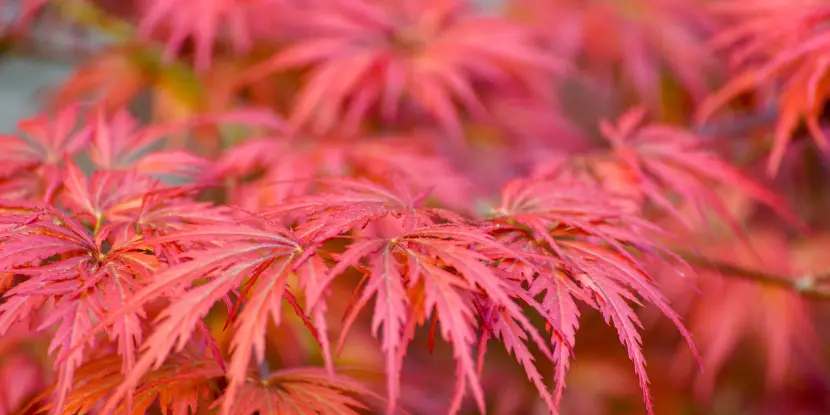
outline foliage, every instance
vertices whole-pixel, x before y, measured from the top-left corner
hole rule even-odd
[[[669,398],[667,376],[682,385],[696,369],[696,406],[715,401],[733,355],[754,362],[739,340],[746,335],[766,349],[766,388],[786,397],[786,382],[819,376],[826,330],[812,322],[827,312],[807,302],[829,300],[826,219],[829,200],[814,195],[827,183],[825,121],[827,6],[818,1],[732,0],[512,1],[498,14],[464,0],[157,0],[137,1],[27,1],[17,21],[7,27],[14,40],[52,18],[114,41],[95,50],[50,97],[49,105],[0,140],[0,382],[0,412],[201,414],[524,413],[595,412],[602,394],[626,394],[636,385],[648,414],[693,401]],[[614,353],[596,322],[612,327],[634,370],[630,379],[610,368]],[[778,110],[772,134],[743,119],[770,100]],[[599,92],[609,101],[580,109],[579,97]],[[602,391],[590,376],[608,377]],[[817,148],[798,145],[810,135]],[[730,115],[702,125],[717,112]],[[670,369],[664,350],[678,363]],[[765,158],[767,178],[757,168]]]

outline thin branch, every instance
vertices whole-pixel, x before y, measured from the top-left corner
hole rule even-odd
[[[690,130],[711,140],[724,139],[728,139],[740,134],[762,127],[768,126],[775,122],[779,114],[777,105],[769,105],[768,107],[755,113],[735,115],[724,121],[708,123],[699,125],[691,126]]]
[[[817,274],[808,274],[795,278],[743,267],[728,262],[716,260],[695,254],[684,252],[679,254],[691,264],[699,267],[716,271],[726,277],[740,278],[773,287],[787,289],[809,298],[824,300],[830,300],[830,287],[821,286],[821,283],[830,281],[830,271]]]

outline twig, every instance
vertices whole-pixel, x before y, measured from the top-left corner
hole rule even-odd
[[[820,284],[830,281],[830,271],[817,274],[807,274],[797,278],[790,277],[747,268],[723,261],[716,260],[695,254],[684,252],[678,254],[695,266],[717,271],[726,277],[735,277],[770,286],[791,290],[805,297],[823,300],[830,300],[830,287],[824,287]]]
[[[779,112],[776,105],[771,105],[756,113],[744,114],[732,117],[729,119],[721,122],[709,123],[691,126],[690,130],[709,139],[720,139],[733,137],[737,134],[741,134],[754,129],[770,125],[778,118]]]

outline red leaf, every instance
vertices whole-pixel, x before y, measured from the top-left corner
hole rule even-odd
[[[462,1],[430,0],[406,5],[395,3],[362,1],[356,2],[326,2],[301,9],[297,19],[302,22],[302,36],[298,41],[249,71],[243,78],[247,81],[256,80],[270,73],[300,66],[314,65],[310,78],[304,85],[291,117],[299,125],[312,124],[316,131],[329,131],[346,117],[364,120],[370,108],[378,108],[383,115],[398,115],[405,102],[411,101],[438,121],[445,130],[459,138],[461,131],[460,116],[456,101],[470,114],[482,116],[484,109],[473,86],[478,82],[489,82],[499,87],[509,86],[507,80],[514,81],[510,86],[529,84],[537,77],[562,70],[565,65],[535,46],[532,33],[506,20],[472,14]],[[492,72],[511,75],[493,79]]]
[[[276,415],[291,412],[300,414],[325,413],[335,413],[345,415],[360,415],[355,409],[366,409],[365,405],[350,395],[356,395],[378,399],[376,395],[353,379],[341,374],[331,376],[315,368],[300,368],[275,372],[255,382],[249,381],[242,386],[237,401],[230,406],[233,415],[250,415],[257,413],[264,415]],[[226,406],[226,395],[213,403],[214,407],[219,405]]]
[[[628,302],[641,305],[637,295],[656,306],[672,320],[687,340],[696,358],[697,354],[688,332],[630,251],[655,256],[664,251],[651,241],[654,235],[663,233],[657,226],[626,210],[618,200],[594,187],[571,181],[515,181],[505,186],[501,206],[495,210],[497,217],[489,231],[519,252],[534,267],[503,263],[505,269],[522,274],[533,273],[528,299],[546,291],[540,306],[548,323],[558,334],[553,338],[557,385],[553,402],[554,408],[559,403],[577,326],[578,311],[574,302],[575,298],[599,310],[607,322],[614,325],[634,364],[648,412],[652,413],[652,403],[638,329],[640,322]]]

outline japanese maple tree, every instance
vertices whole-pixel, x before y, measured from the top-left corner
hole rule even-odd
[[[606,413],[617,398],[646,413],[737,413],[721,399],[725,394],[747,413],[827,413],[830,382],[825,366],[830,334],[825,325],[830,297],[830,173],[827,168],[828,3],[817,0],[521,0],[493,2],[454,0],[24,0],[2,34],[11,52],[30,51],[35,28],[60,26],[108,41],[93,43],[66,80],[51,90],[42,109],[0,136],[0,414],[457,414]]]

